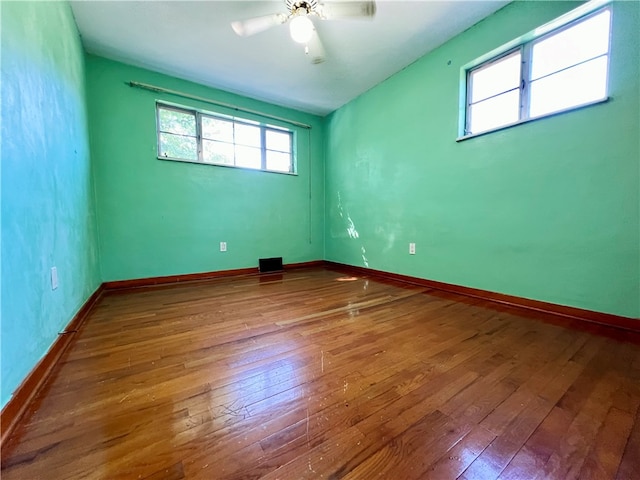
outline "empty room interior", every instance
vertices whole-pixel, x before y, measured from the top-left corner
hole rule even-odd
[[[512,479],[638,479],[640,462],[640,3],[636,1],[274,1],[52,1],[1,1],[1,382],[3,479]]]

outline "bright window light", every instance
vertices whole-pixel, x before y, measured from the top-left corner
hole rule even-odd
[[[611,10],[607,7],[518,46],[467,71],[467,82],[465,136],[474,135],[581,106],[603,101],[607,98],[610,39]]]
[[[530,117],[537,117],[606,98],[607,76],[607,57],[599,57],[589,61],[531,82],[530,87]]]
[[[519,50],[480,68],[471,71],[470,80],[472,87],[471,94],[471,102],[475,103],[496,95],[520,88],[521,54]]]
[[[489,130],[503,125],[506,123],[512,123],[518,121],[519,117],[519,93],[517,90],[498,95],[471,106],[470,110],[471,124],[472,131],[479,132]]]

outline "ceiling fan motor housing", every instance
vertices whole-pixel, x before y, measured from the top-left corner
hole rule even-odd
[[[304,14],[308,15],[312,13],[317,13],[318,1],[316,0],[285,0],[286,6],[292,15],[297,15]]]

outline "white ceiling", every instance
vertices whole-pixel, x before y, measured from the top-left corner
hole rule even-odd
[[[217,88],[319,115],[325,115],[338,108],[508,3],[508,0],[490,1],[415,1],[385,0],[377,2],[377,12],[373,20],[315,20],[316,27],[325,47],[328,60],[315,66],[309,62],[301,46],[290,39],[287,25],[281,25],[251,37],[238,37],[229,25],[231,21],[278,12],[286,13],[284,0],[262,1],[98,1],[84,0],[71,3],[84,46],[88,52]]]

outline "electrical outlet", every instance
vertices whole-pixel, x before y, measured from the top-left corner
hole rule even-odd
[[[415,243],[409,243],[409,254],[414,255],[415,255],[416,251],[415,247],[416,249]]]
[[[225,242],[220,242],[220,251],[222,252],[226,252],[227,250],[227,243]]]
[[[54,290],[58,288],[58,279],[57,266],[56,268],[55,266],[51,268],[51,286],[52,290]]]

